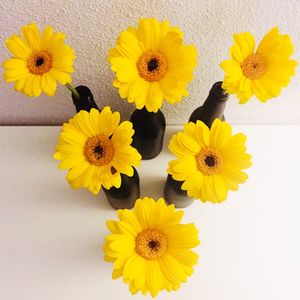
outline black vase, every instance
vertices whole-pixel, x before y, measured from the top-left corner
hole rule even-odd
[[[151,159],[157,156],[161,151],[163,144],[163,140],[165,131],[166,123],[163,113],[159,109],[157,113],[150,112],[149,113],[145,107],[140,110],[135,110],[132,114],[130,120],[133,124],[133,128],[135,131],[133,138],[132,146],[136,148],[141,155],[143,159]]]
[[[134,167],[134,174],[132,177],[126,176],[128,175],[121,174],[121,184],[120,188],[113,187],[109,189],[103,188],[107,199],[111,206],[116,209],[129,209],[133,207],[137,199],[140,198],[140,182],[138,173]]]
[[[183,182],[174,180],[170,174],[169,176],[168,174],[166,183],[164,189],[164,195],[166,202],[170,204],[174,204],[176,208],[184,208],[188,206],[194,202],[194,199],[188,196],[186,191],[181,189],[181,186]]]
[[[93,95],[88,87],[84,86],[80,86],[76,87],[76,90],[80,96],[80,98],[75,97],[72,93],[72,99],[76,109],[77,114],[80,110],[84,110],[89,112],[92,108],[98,109],[99,110],[94,100]]]
[[[189,119],[190,122],[197,122],[198,119],[203,122],[210,128],[214,120],[217,118],[224,120],[225,119],[223,114],[225,109],[226,104],[229,97],[227,93],[222,87],[222,82],[216,82],[212,87],[207,98],[203,104],[203,105],[194,110],[191,115]],[[170,204],[174,204],[178,208],[183,208],[189,206],[195,200],[187,195],[186,191],[182,190],[181,187],[184,181],[177,181],[173,179],[171,175],[168,175],[165,186],[164,191],[164,196],[166,201]]]
[[[222,120],[226,120],[223,114],[224,112],[227,101],[229,99],[229,95],[227,93],[222,87],[222,81],[215,83],[212,87],[207,98],[203,104],[203,105],[194,110],[191,115],[189,119],[190,122],[195,122],[199,120],[203,122],[210,128],[213,122],[217,118]]]

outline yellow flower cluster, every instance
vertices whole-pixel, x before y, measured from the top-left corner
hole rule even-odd
[[[133,210],[118,210],[118,220],[111,220],[106,223],[111,233],[107,235],[103,249],[106,260],[114,263],[113,278],[123,277],[124,282],[128,284],[131,292],[135,294],[140,291],[145,295],[149,292],[153,298],[162,290],[170,291],[179,289],[180,285],[193,273],[193,267],[197,264],[198,256],[192,249],[199,245],[198,232],[194,224],[180,224],[184,212],[175,210],[174,205],[166,205],[163,198],[156,200],[146,197],[136,201]],[[162,106],[164,100],[172,104],[179,102],[188,94],[187,86],[193,80],[193,73],[197,64],[197,51],[194,45],[184,45],[183,34],[178,27],[172,27],[168,21],[160,21],[150,18],[141,18],[136,28],[130,27],[121,33],[107,58],[115,75],[113,86],[118,88],[120,97],[135,105],[138,110],[144,108],[150,112],[157,112]],[[131,144],[134,132],[132,123],[128,121],[120,122],[120,114],[106,106],[100,111],[93,108],[89,112],[82,110],[62,126],[61,133],[55,151],[54,158],[60,161],[59,168],[68,171],[66,178],[74,189],[85,187],[94,194],[98,194],[103,186],[107,190],[121,187],[121,174],[133,177],[134,167],[140,165],[141,155]],[[213,203],[225,201],[229,191],[236,191],[248,177],[244,170],[251,166],[251,156],[246,151],[246,136],[241,133],[232,135],[232,127],[226,122],[216,118],[210,129],[202,121],[190,122],[184,125],[184,130],[174,135],[169,144],[169,150],[177,157],[168,164],[168,172],[174,180],[182,182],[181,189],[187,192],[188,196]],[[280,34],[278,28],[274,28],[264,36],[256,50],[254,36],[248,32],[235,34],[233,45],[230,50],[231,59],[223,61],[220,66],[226,73],[221,87],[230,94],[236,94],[241,104],[245,103],[253,96],[264,102],[279,95],[283,87],[287,86],[296,69],[297,62],[290,58],[293,53],[293,45],[288,35]],[[60,32],[55,33],[52,27],[48,25],[41,33],[34,23],[22,27],[22,36],[14,35],[6,40],[6,45],[13,56],[3,63],[5,81],[15,83],[14,88],[30,97],[39,97],[43,91],[46,95],[53,96],[57,88],[57,82],[68,87],[74,95],[80,98],[77,91],[71,85],[75,51],[64,43],[65,35]]]

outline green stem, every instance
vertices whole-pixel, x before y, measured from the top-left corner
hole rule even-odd
[[[67,83],[66,86],[72,93],[77,99],[80,99],[80,95],[79,94],[75,88],[76,87],[74,87],[69,83]]]

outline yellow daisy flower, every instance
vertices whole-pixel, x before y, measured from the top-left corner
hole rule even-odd
[[[248,176],[241,170],[251,167],[251,156],[247,154],[245,145],[246,137],[243,133],[232,135],[232,128],[227,122],[216,119],[213,123],[210,130],[203,122],[199,121],[196,124],[192,122],[185,124],[184,131],[178,133],[173,136],[169,144],[169,149],[178,158],[169,162],[168,172],[176,181],[184,181],[181,188],[187,191],[188,196],[200,199],[204,202],[208,201],[213,202],[223,202],[227,197],[228,190],[234,191],[238,190],[238,184],[245,182]]]
[[[157,112],[161,107],[164,99],[173,104],[182,100],[182,96],[188,96],[187,85],[193,78],[193,72],[197,63],[196,59],[197,55],[196,47],[189,45],[183,45],[183,35],[177,27],[171,27],[167,21],[160,22],[155,19],[147,19],[139,19],[138,28],[129,27],[126,31],[123,31],[117,41],[116,48],[110,49],[108,60],[111,64],[111,68],[116,74],[116,78],[112,84],[119,89],[120,98],[127,99],[129,103],[135,102],[136,108],[141,110],[144,106],[150,112]]]
[[[114,262],[113,279],[123,276],[124,282],[129,284],[130,292],[134,294],[141,291],[145,296],[149,291],[153,298],[162,290],[170,291],[179,289],[181,282],[186,282],[188,276],[193,273],[193,266],[197,264],[198,256],[190,249],[197,246],[200,242],[197,235],[198,232],[194,224],[179,224],[183,216],[183,211],[176,211],[174,205],[167,206],[161,197],[156,203],[152,198],[145,197],[136,201],[133,211],[126,209],[117,211],[119,221],[107,221],[107,226],[111,232],[107,237],[103,248],[105,253],[105,261]]]
[[[56,89],[56,81],[64,85],[72,81],[70,73],[74,72],[73,65],[73,61],[75,58],[74,50],[69,46],[64,44],[65,35],[59,32],[55,34],[51,26],[46,27],[41,35],[36,25],[32,23],[27,26],[22,27],[22,38],[17,35],[12,36],[6,40],[6,46],[14,56],[3,63],[4,70],[4,79],[8,82],[15,82],[14,90],[23,92],[25,95],[37,97],[43,92],[49,96],[54,96]]]
[[[113,186],[119,188],[121,184],[121,173],[129,176],[133,176],[134,172],[133,166],[139,166],[141,157],[137,150],[131,146],[132,138],[134,132],[131,122],[125,121],[120,124],[120,116],[119,112],[112,113],[110,107],[105,107],[100,113],[97,109],[93,109],[89,112],[82,110],[66,123],[63,125],[59,140],[55,150],[54,158],[61,161],[58,168],[70,170],[66,177],[72,188],[76,189],[82,187],[89,189],[94,194],[98,194],[102,185],[105,189],[109,189]]]
[[[293,52],[294,48],[289,36],[280,34],[278,28],[274,27],[263,39],[255,52],[255,41],[254,37],[251,33],[247,32],[234,35],[234,43],[230,51],[231,59],[223,61],[220,65],[225,72],[225,77],[222,87],[230,94],[237,94],[241,104],[247,102],[254,94],[260,101],[265,102],[271,98],[278,96],[281,92],[281,88],[287,86],[290,80],[291,76],[295,74],[295,70],[297,63],[295,60],[289,59]]]

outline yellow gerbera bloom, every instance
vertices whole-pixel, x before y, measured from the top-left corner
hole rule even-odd
[[[59,32],[54,34],[52,26],[46,26],[41,36],[36,24],[32,23],[27,26],[22,27],[22,31],[23,39],[16,35],[12,36],[6,40],[6,46],[14,56],[3,63],[4,70],[4,79],[8,82],[15,82],[15,90],[23,92],[25,95],[37,97],[43,92],[50,96],[54,96],[56,89],[56,80],[64,85],[72,81],[70,73],[74,72],[73,65],[73,61],[75,58],[74,50],[69,46],[64,44],[65,35]]]
[[[297,63],[295,60],[289,59],[293,52],[294,48],[289,36],[280,34],[278,28],[275,27],[268,33],[264,36],[255,53],[255,41],[254,37],[251,33],[247,32],[234,35],[234,43],[230,51],[231,59],[223,61],[220,65],[225,72],[225,77],[222,87],[230,94],[237,94],[241,104],[247,102],[254,94],[260,101],[265,102],[269,99],[277,96],[281,93],[281,88],[288,85],[291,76],[295,74],[295,70]]]
[[[198,232],[194,224],[179,224],[183,216],[183,211],[176,211],[174,205],[167,206],[161,197],[156,203],[152,198],[145,197],[136,201],[133,211],[126,209],[117,211],[120,221],[107,221],[107,226],[112,233],[106,237],[106,241],[103,247],[106,261],[114,262],[114,270],[112,275],[113,279],[123,276],[124,282],[129,284],[130,291],[134,294],[140,291],[145,295],[150,292],[153,298],[162,290],[170,291],[179,289],[181,282],[185,282],[189,276],[193,273],[193,266],[197,264],[198,256],[190,249],[197,246],[200,242],[197,235]]]
[[[168,172],[176,181],[184,181],[181,188],[187,191],[188,196],[200,199],[204,202],[208,201],[213,202],[223,202],[227,197],[228,190],[238,190],[238,184],[245,182],[248,176],[241,170],[251,167],[251,156],[245,152],[246,150],[245,144],[246,140],[246,136],[241,133],[232,135],[232,128],[227,122],[216,119],[213,123],[210,130],[203,122],[199,121],[196,124],[192,122],[185,124],[184,131],[178,133],[173,136],[169,144],[169,149],[178,158],[169,162]]]
[[[120,174],[125,174],[131,177],[134,173],[133,166],[139,166],[141,157],[137,150],[131,146],[132,138],[134,132],[131,122],[125,121],[120,124],[120,116],[119,112],[112,113],[110,107],[106,107],[100,112],[94,108],[89,112],[82,110],[66,123],[63,125],[58,144],[53,158],[63,161],[59,164],[59,169],[68,169],[67,179],[72,187],[76,189],[82,186],[88,189],[94,194],[98,194],[102,186],[109,190],[112,186],[119,188],[121,184],[121,178]]]
[[[117,41],[116,47],[110,50],[108,59],[111,64],[111,68],[116,74],[116,78],[112,84],[119,89],[120,98],[127,99],[129,103],[135,102],[137,109],[141,109],[145,106],[149,112],[157,112],[162,105],[164,99],[171,103],[175,103],[181,101],[182,97],[188,95],[187,85],[193,78],[193,72],[197,63],[197,52],[195,47],[191,45],[183,45],[183,35],[177,27],[171,27],[167,21],[160,22],[155,19],[147,19],[139,19],[138,28],[129,27],[126,31],[123,31]]]

